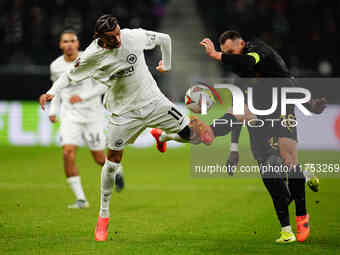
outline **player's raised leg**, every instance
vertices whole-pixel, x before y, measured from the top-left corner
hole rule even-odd
[[[186,143],[190,142],[191,132],[190,127],[187,127],[182,131],[178,133],[168,133],[158,128],[154,128],[150,131],[151,135],[155,138],[156,142],[156,147],[161,153],[166,152],[167,145],[167,141],[172,141],[170,140],[176,141],[182,143]]]
[[[178,137],[178,134],[171,134],[167,136],[166,137],[166,133],[162,130],[158,128],[153,128],[150,132],[156,141],[156,148],[162,153],[166,152],[167,147],[167,143],[165,143],[169,140],[173,140],[180,139],[180,137]],[[171,139],[170,136],[170,135],[172,135]]]
[[[171,140],[176,141],[182,143],[191,143],[196,144],[203,143],[207,145],[211,144],[215,138],[214,132],[212,128],[196,117],[191,117],[189,123],[185,126],[177,133],[171,132],[167,132],[162,129],[157,128],[153,128],[151,131],[152,136],[156,139],[156,145],[157,149],[161,152],[166,152],[166,142]]]

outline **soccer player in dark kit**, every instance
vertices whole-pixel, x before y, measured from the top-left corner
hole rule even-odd
[[[281,236],[276,242],[281,243],[289,243],[297,240],[301,242],[305,241],[309,234],[309,215],[306,210],[305,191],[305,178],[298,163],[297,150],[297,135],[296,126],[275,124],[267,122],[262,128],[248,128],[251,140],[251,146],[254,156],[258,161],[260,166],[267,165],[283,165],[289,168],[288,177],[288,189],[282,173],[266,172],[261,172],[263,181],[272,198],[276,212],[282,227]],[[216,51],[213,42],[207,38],[203,39],[200,44],[204,47],[208,56],[220,62],[224,65],[232,67],[232,71],[242,77],[250,79],[241,82],[241,88],[247,93],[245,86],[254,88],[254,105],[256,109],[266,109],[271,105],[272,97],[272,86],[282,87],[295,86],[295,82],[283,60],[277,52],[261,40],[257,39],[246,42],[237,31],[226,31],[220,37],[219,41],[222,52]],[[251,113],[245,104],[245,116],[235,116],[230,112],[224,115],[221,119],[228,121],[237,122],[238,120],[261,119],[265,117],[269,119],[278,119],[291,121],[295,120],[294,106],[288,104],[286,116],[281,116],[281,112],[277,111],[268,116],[256,116]],[[211,125],[215,136],[224,136],[234,129],[233,141],[237,140],[239,133],[240,125]],[[314,113],[320,113],[325,109],[326,100],[323,98],[319,99],[313,99],[303,105],[309,110]],[[288,206],[292,198],[295,201],[297,230],[296,238],[290,226]],[[274,83],[272,79],[261,79],[263,78],[280,78],[280,84]],[[276,146],[268,141],[278,141]]]

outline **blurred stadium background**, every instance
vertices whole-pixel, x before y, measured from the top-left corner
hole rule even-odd
[[[64,180],[60,150],[57,146],[58,125],[51,126],[46,113],[41,111],[37,102],[39,95],[50,87],[49,64],[62,53],[58,49],[59,34],[67,27],[77,30],[82,50],[91,42],[95,19],[103,13],[113,13],[118,17],[121,27],[142,28],[169,33],[173,40],[173,70],[166,74],[158,74],[154,68],[160,59],[160,50],[146,52],[147,62],[162,91],[174,102],[182,103],[185,91],[196,80],[209,82],[234,75],[207,58],[199,44],[201,39],[208,36],[217,43],[217,36],[226,29],[237,29],[248,38],[255,36],[260,37],[278,50],[288,64],[292,74],[298,77],[307,77],[317,81],[305,84],[315,96],[326,96],[330,104],[328,110],[315,121],[298,117],[301,121],[299,137],[301,151],[300,158],[306,162],[310,160],[336,163],[339,159],[340,141],[340,88],[337,78],[339,74],[339,46],[340,6],[339,1],[304,0],[184,0],[147,0],[143,1],[123,0],[0,0],[0,81],[2,86],[0,101],[0,254],[109,254],[112,250],[130,254],[286,254],[340,254],[338,238],[340,233],[339,214],[340,195],[338,187],[338,179],[328,179],[321,182],[322,192],[307,195],[314,226],[310,241],[306,244],[297,244],[289,248],[275,246],[273,242],[279,231],[270,199],[259,179],[194,179],[190,177],[190,150],[188,146],[172,144],[174,148],[167,154],[159,156],[153,147],[152,137],[145,133],[134,147],[129,148],[124,162],[128,184],[126,192],[114,197],[112,205],[116,220],[112,224],[112,241],[100,247],[91,240],[97,214],[99,189],[99,171],[92,161],[86,149],[79,149],[79,159],[80,170],[92,207],[86,212],[67,211],[64,206],[73,199]],[[243,130],[241,141],[241,161],[252,162],[247,136]]]
[[[241,31],[245,38],[260,37],[278,50],[288,64],[293,75],[297,77],[315,77],[324,78],[316,82],[308,82],[302,85],[308,87],[314,96],[326,96],[330,104],[340,104],[338,80],[328,78],[339,76],[339,67],[337,49],[339,38],[337,31],[339,24],[339,3],[335,1],[324,1],[250,0],[204,1],[200,0],[180,1],[160,0],[134,1],[130,0],[118,1],[75,0],[71,1],[62,0],[46,1],[0,0],[0,44],[2,51],[0,62],[0,79],[3,89],[0,98],[0,114],[4,116],[1,120],[0,127],[1,144],[8,138],[12,117],[5,121],[6,115],[15,115],[13,126],[16,118],[26,118],[22,125],[29,130],[29,123],[38,126],[37,120],[44,118],[45,114],[39,115],[30,101],[36,101],[39,95],[50,87],[49,64],[61,54],[58,45],[60,33],[66,28],[72,28],[78,32],[82,50],[92,41],[94,22],[101,13],[113,13],[118,17],[122,27],[136,28],[141,27],[152,30],[157,30],[170,34],[173,39],[173,69],[169,74],[161,75],[154,69],[160,58],[160,50],[146,51],[147,62],[161,89],[171,100],[183,103],[183,96],[186,90],[194,81],[199,80],[213,83],[217,79],[234,75],[208,59],[199,45],[201,39],[208,36],[217,43],[218,35],[227,29],[236,29]],[[338,117],[335,111],[326,116],[329,130],[332,130],[330,139],[339,142],[338,136],[334,130],[335,122]],[[36,143],[44,145],[49,143],[42,133]],[[33,109],[35,115],[27,117]],[[45,124],[41,123],[41,129],[45,129]],[[47,129],[40,132],[54,132]],[[10,103],[13,99],[17,103]]]
[[[49,75],[48,66],[60,53],[58,46],[59,35],[65,28],[72,27],[78,32],[83,49],[91,42],[95,19],[102,13],[112,13],[118,16],[122,27],[136,28],[141,27],[152,30],[159,30],[170,34],[174,40],[174,70],[163,80],[159,81],[160,86],[172,98],[182,101],[183,91],[189,86],[188,77],[218,77],[223,70],[205,57],[197,43],[206,35],[216,40],[219,34],[229,28],[239,29],[246,38],[258,36],[278,50],[289,65],[292,72],[295,76],[322,77],[330,77],[339,73],[337,46],[340,40],[336,29],[339,24],[339,1],[303,0],[292,1],[284,0],[236,0],[216,1],[193,0],[187,1],[155,0],[138,1],[128,0],[101,0],[54,0],[50,1],[34,0],[0,0],[0,44],[2,51],[0,72],[2,83],[11,85],[6,87],[6,92],[1,95],[2,99],[16,99],[36,100],[37,96],[49,86]],[[159,57],[157,53],[149,53],[155,55],[150,64],[157,63]],[[151,68],[157,78],[160,79],[159,75]]]

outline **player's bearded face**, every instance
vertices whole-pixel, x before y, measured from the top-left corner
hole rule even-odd
[[[105,48],[113,49],[114,48],[119,48],[121,45],[121,43],[120,28],[118,24],[115,29],[112,31],[106,32],[100,37],[103,42],[104,42]]]
[[[241,39],[237,39],[233,40],[229,39],[225,41],[225,43],[220,45],[220,47],[223,53],[228,54],[241,54],[243,49],[245,45],[245,42]]]

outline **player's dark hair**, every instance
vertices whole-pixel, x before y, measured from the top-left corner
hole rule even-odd
[[[106,32],[114,30],[118,24],[118,22],[117,18],[111,15],[106,14],[101,16],[97,19],[95,26],[94,39],[98,38]]]
[[[241,37],[240,33],[236,31],[232,30],[229,30],[224,32],[220,35],[219,40],[220,45],[224,44],[228,39],[234,40],[236,39],[240,39]]]
[[[76,31],[72,28],[68,28],[64,29],[62,33],[60,35],[60,40],[64,34],[74,34],[77,38],[78,36],[78,35]]]

